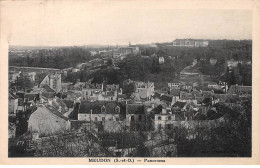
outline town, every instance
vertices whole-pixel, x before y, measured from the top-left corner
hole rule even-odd
[[[59,47],[33,48],[20,48],[10,47],[9,53],[9,157],[150,157],[239,156],[248,156],[251,152],[251,128],[252,66],[252,45],[250,40],[218,40],[196,39],[177,39],[168,43],[139,44],[133,45],[129,42],[129,46],[89,46],[66,48]]]

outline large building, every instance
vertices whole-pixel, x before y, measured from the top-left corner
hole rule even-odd
[[[193,47],[206,47],[210,44],[209,43],[207,40],[195,39],[177,39],[173,41],[173,46],[178,46]]]
[[[44,78],[40,84],[40,86],[47,85],[56,92],[58,93],[58,92],[62,91],[61,76],[61,74],[55,73],[54,74],[48,75]]]

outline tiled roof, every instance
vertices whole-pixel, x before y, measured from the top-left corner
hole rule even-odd
[[[41,88],[43,88],[47,91],[45,92],[56,92],[47,85],[42,85]]]
[[[142,104],[127,104],[126,106],[127,114],[144,114],[144,105]]]
[[[63,108],[67,107],[66,106],[66,104],[58,97],[55,98],[57,103]]]
[[[17,99],[19,97],[14,94],[10,92],[9,93],[9,99]]]
[[[80,104],[79,113],[83,113],[90,114],[92,109],[92,114],[101,114],[101,107],[105,106],[105,113],[108,114],[118,114],[118,112],[116,110],[117,105],[119,108],[120,106],[120,114],[124,114],[125,112],[125,108],[122,103],[113,101],[96,101],[94,102],[84,101]]]
[[[182,109],[186,104],[186,102],[181,102],[177,101],[175,104],[174,103],[172,107],[178,107]]]
[[[190,93],[194,96],[202,96],[202,93],[199,91],[193,91]]]
[[[32,100],[39,98],[39,94],[31,93],[25,93],[24,98],[27,98],[29,101]]]
[[[50,105],[45,105],[45,108],[49,110],[50,112],[59,117],[65,120],[67,120],[69,119],[61,114],[63,113],[61,113],[54,107]]]
[[[74,104],[74,101],[70,100],[62,100],[66,105],[67,108],[73,108]]]
[[[173,96],[167,95],[162,95],[160,98],[161,101],[173,102],[172,101]]]
[[[41,95],[46,98],[50,98],[48,99],[54,98],[55,94],[54,92],[43,92]]]
[[[171,95],[176,96],[180,96],[180,89],[172,89],[170,92]]]

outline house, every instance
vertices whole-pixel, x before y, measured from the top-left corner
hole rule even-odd
[[[177,120],[192,120],[194,116],[194,112],[195,113],[199,111],[199,107],[192,102],[177,102],[172,106],[171,110],[173,114],[175,114],[176,121]]]
[[[248,96],[252,94],[252,86],[245,86],[235,85],[231,85],[228,91],[228,94],[234,94],[232,95],[236,94],[242,96],[240,97],[247,96]]]
[[[59,91],[60,93],[62,89],[61,84],[61,74],[56,73],[51,75],[50,76],[50,86],[49,84],[50,88],[51,88],[57,92],[58,93]]]
[[[29,72],[27,73],[30,78],[32,82],[35,82],[36,74],[36,72]]]
[[[70,128],[70,123],[68,118],[64,116],[54,107],[48,104],[39,104],[36,111],[33,113],[31,115],[28,121],[28,131],[30,131],[32,133],[37,133],[41,135],[48,135],[66,131],[67,130]]]
[[[71,85],[72,85],[74,84],[70,82],[66,83],[62,82],[62,92],[67,92],[69,89]]]
[[[78,68],[73,68],[72,71],[73,73],[78,72],[81,70]]]
[[[238,66],[239,61],[233,60],[235,59],[231,59],[227,61],[227,66],[231,69]]]
[[[173,95],[163,95],[160,97],[160,101],[164,102],[164,103],[168,105],[166,106],[171,106],[175,103],[172,102],[174,102],[173,97]]]
[[[159,57],[159,64],[163,64],[164,62],[164,57],[160,56],[162,57]]]
[[[153,118],[154,125],[153,123],[154,127],[154,130],[157,131],[161,130],[162,129],[172,129],[172,121],[175,121],[176,120],[175,116],[176,115],[172,113],[171,108],[163,108],[160,106],[156,107],[158,108],[153,109],[154,117],[153,116],[154,120]]]
[[[115,90],[119,91],[120,89],[118,84],[110,84],[112,85],[107,84],[105,87],[105,90],[108,91],[115,91]]]
[[[173,41],[173,46],[178,46],[193,47],[206,47],[210,44],[209,43],[207,40],[193,39],[177,39]]]
[[[24,97],[24,101],[27,102],[34,102],[39,101],[40,97],[38,93],[25,93]]]
[[[117,102],[113,101],[94,101],[96,102],[83,101],[80,105],[78,115],[78,120],[82,120],[94,122],[116,121],[119,121],[124,120],[125,116],[125,108],[122,103]]]
[[[138,101],[143,100],[151,100],[151,98],[154,94],[154,83],[152,82],[135,82],[135,96]]]
[[[40,97],[41,101],[44,101],[49,99],[53,99],[54,98],[56,93],[55,92],[52,88],[49,87],[51,86],[45,85],[41,85]]]
[[[175,82],[171,83],[168,83],[168,87],[171,89],[180,89],[181,85],[181,83],[179,82]]]
[[[143,130],[143,131],[152,129],[151,128],[151,124],[149,116],[146,115],[145,110],[145,106],[143,104],[134,103],[130,104],[126,104],[126,120],[127,122],[130,121],[130,130],[133,131],[138,131]]]
[[[215,82],[208,82],[208,86],[207,84],[208,88],[216,89],[220,89],[219,85]]]
[[[56,92],[57,92],[57,93],[62,91],[61,76],[62,75],[58,73],[54,73],[50,75],[48,75],[44,78],[40,84],[40,86],[46,85],[48,86]]]
[[[52,100],[49,100],[49,104],[50,104],[57,109],[60,113],[64,114],[64,113],[68,112],[68,109],[66,105],[60,98],[55,96]]]
[[[93,94],[98,92],[102,92],[104,89],[103,83],[101,84],[85,84],[87,85],[83,87],[82,90],[82,97],[87,99],[93,96]]]
[[[79,101],[84,98],[84,94],[83,96],[84,92],[83,91],[71,90],[66,91],[68,92],[64,92],[64,95],[66,95],[66,99],[70,100],[74,100],[72,101],[76,100]]]
[[[115,92],[109,91],[102,91],[104,92],[99,91],[93,92],[91,97],[88,98],[88,100],[95,101],[117,101],[118,95],[117,90],[113,91]]]

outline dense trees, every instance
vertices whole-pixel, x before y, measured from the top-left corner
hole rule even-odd
[[[199,128],[192,130],[188,131],[184,128],[177,128],[173,130],[174,137],[175,137],[178,149],[178,156],[182,157],[188,157],[186,156],[195,157],[249,157],[253,154],[251,153],[252,149],[252,103],[251,99],[248,98],[241,103],[243,109],[239,111],[230,108],[223,105],[220,105],[217,107],[222,109],[218,109],[225,113],[224,117],[227,122],[222,127],[212,128]],[[187,135],[190,133],[196,133],[196,138],[191,140],[187,139]]]
[[[9,53],[9,65],[18,66],[38,67],[49,68],[54,68],[61,69],[70,67],[74,66],[78,63],[89,61],[91,59],[90,54],[90,52],[86,49],[79,47],[66,47],[68,48],[48,49],[36,50],[28,51],[24,54],[27,55],[22,57],[18,56],[14,56],[14,53]]]
[[[252,61],[252,41],[248,40],[237,41],[235,40],[209,40],[209,47],[177,47],[169,46],[169,43],[157,44],[159,47],[149,47],[140,45],[141,54],[137,55],[128,55],[125,60],[122,61],[116,64],[120,69],[113,69],[114,64],[112,59],[108,59],[107,66],[96,70],[90,71],[86,69],[80,72],[68,74],[67,81],[76,82],[78,78],[81,81],[87,81],[93,78],[93,82],[120,83],[126,79],[146,81],[154,81],[157,86],[173,81],[185,67],[191,65],[194,59],[198,59],[198,68],[204,75],[209,75],[215,79],[228,82],[230,84],[238,84],[251,85],[252,71],[250,65],[239,64],[238,66],[231,71],[227,70],[227,60],[231,59],[243,61]],[[24,57],[15,56],[11,51],[9,54],[9,65],[40,67],[57,68],[66,68],[74,66],[78,63],[86,62],[91,59],[88,49],[81,47],[68,47],[66,48],[46,49],[27,51]],[[163,64],[159,64],[158,59],[160,56],[164,57],[165,63]],[[216,64],[210,64],[210,59],[213,58],[217,60]]]
[[[231,69],[227,68],[227,71],[224,78],[226,82],[230,85],[236,85],[234,84],[250,86],[252,85],[252,67],[248,65],[243,65],[239,63],[238,66]]]

